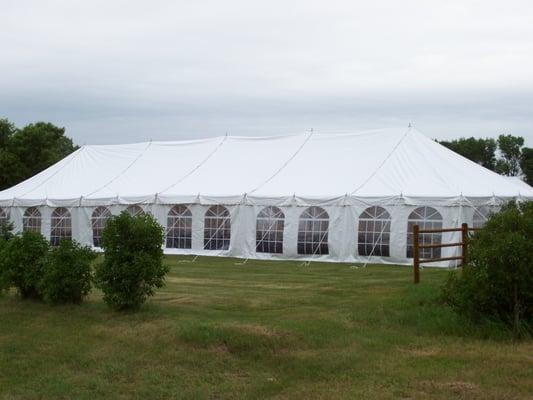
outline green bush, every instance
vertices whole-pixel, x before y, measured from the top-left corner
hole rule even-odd
[[[7,244],[8,240],[13,237],[13,225],[10,223],[6,223],[2,221],[0,224],[0,257],[2,257],[2,251],[3,247]],[[10,285],[7,277],[3,274],[0,268],[0,293],[9,288]]]
[[[152,216],[148,214],[134,217],[123,211],[119,216],[110,217],[102,234],[102,247],[104,251],[104,261],[96,266],[95,277],[95,284],[104,292],[104,301],[114,309],[137,309],[150,296],[154,294],[155,288],[163,287],[165,275],[169,268],[163,265],[163,229]]]
[[[443,290],[443,298],[458,312],[474,320],[486,319],[499,320],[512,327],[516,335],[533,330],[533,202],[517,204],[511,203],[503,207],[502,211],[491,216],[482,230],[475,233],[469,244],[469,258],[462,273],[455,272],[451,274]]]
[[[41,288],[45,301],[53,304],[64,303],[71,303],[80,304],[90,291],[92,278],[91,271],[91,263],[95,259],[96,255],[89,247],[81,245],[75,241],[69,240],[62,240],[59,245],[51,250],[47,259],[41,284]]]
[[[9,286],[15,286],[22,298],[29,298],[42,299],[42,294],[40,287],[49,248],[48,241],[41,234],[30,231],[26,231],[20,236],[15,236],[8,240],[1,250],[0,259],[0,274],[3,278],[1,279]]]
[[[14,236],[13,233],[13,224],[10,222],[7,223],[2,221],[1,223],[0,221],[0,247],[11,238]]]

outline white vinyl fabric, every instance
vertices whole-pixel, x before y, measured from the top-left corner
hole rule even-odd
[[[169,233],[165,246],[165,253],[220,255],[247,258],[296,259],[352,262],[409,263],[407,229],[411,214],[432,216],[432,224],[440,216],[443,227],[460,226],[461,222],[473,223],[477,209],[494,210],[510,199],[533,199],[533,188],[520,181],[503,177],[476,164],[445,148],[412,128],[374,130],[342,135],[305,133],[297,135],[265,137],[219,137],[203,140],[84,146],[48,169],[21,183],[0,193],[0,216],[4,214],[19,230],[28,225],[28,208],[32,214],[31,226],[49,237],[58,220],[51,217],[58,207],[67,208],[70,220],[61,225],[64,233],[83,243],[97,245],[107,216],[119,213],[133,204],[153,214]],[[443,248],[442,256],[454,255],[457,249]],[[453,239],[452,233],[438,238],[445,242]],[[375,207],[381,207],[377,216]]]

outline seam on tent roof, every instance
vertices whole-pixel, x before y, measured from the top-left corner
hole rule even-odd
[[[400,139],[389,153],[378,166],[362,184],[349,194],[353,195],[357,192],[369,182],[379,171],[397,149],[411,130],[411,126],[409,126],[405,133],[404,133]]]
[[[73,154],[71,158],[67,162],[51,175],[36,186],[21,195],[17,196],[14,196],[14,198],[17,197],[21,198],[32,192],[40,187],[51,179],[55,176],[74,160],[85,148],[85,146],[82,146],[78,151]]]
[[[291,157],[283,163],[281,167],[271,176],[263,182],[260,185],[248,192],[250,194],[255,192],[261,188],[273,179],[292,161],[299,153],[307,143],[313,135],[314,133],[312,130],[307,137]]]
[[[116,180],[123,175],[142,157],[146,152],[153,142],[151,140],[146,147],[142,150],[130,164],[117,175],[105,184],[92,192],[83,196],[84,197],[88,197],[102,190],[107,187]]]
[[[157,193],[158,194],[164,193],[177,185],[190,176],[205,164],[220,148],[224,144],[228,137],[228,135],[225,135],[220,143],[208,154],[206,158],[205,158],[197,165],[190,171],[175,182],[163,190]]]

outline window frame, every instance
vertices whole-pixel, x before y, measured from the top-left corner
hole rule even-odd
[[[360,214],[358,224],[358,240],[357,245],[358,255],[363,256],[373,256],[390,257],[391,214],[383,207],[379,206],[369,206]]]
[[[58,246],[63,239],[72,240],[72,215],[69,209],[65,207],[58,207],[53,209],[50,219],[50,242],[52,246]],[[56,214],[61,210],[65,211],[64,215],[57,216]],[[53,220],[57,220],[55,224]]]
[[[165,247],[171,249],[192,249],[192,213],[189,207],[184,204],[177,204],[170,208],[169,212],[167,214],[167,226],[165,232]]]
[[[407,237],[406,258],[413,258],[413,225],[418,224],[421,230],[432,229],[442,229],[443,225],[443,218],[441,213],[436,208],[428,206],[422,206],[415,209],[409,214],[407,222]],[[442,243],[442,233],[421,233],[419,236],[419,244],[438,244]],[[419,251],[419,255],[421,259],[440,258],[442,253],[441,248],[421,248]],[[438,216],[438,218],[433,218],[434,216]],[[423,213],[419,211],[423,209]],[[432,210],[429,214],[428,210]]]
[[[24,212],[22,220],[23,226],[23,232],[30,231],[41,233],[42,231],[42,215],[38,207],[28,207]]]
[[[102,233],[105,228],[107,221],[112,215],[112,214],[109,208],[104,206],[99,206],[94,209],[91,218],[92,242],[94,247],[101,248]]]
[[[309,206],[300,214],[298,222],[297,251],[299,255],[329,255],[329,215],[324,208],[317,206]]]
[[[204,250],[229,250],[231,239],[231,213],[224,205],[211,205],[204,215]]]
[[[273,206],[266,206],[257,214],[256,221],[256,253],[277,254],[283,254],[284,227],[285,215],[279,207]]]

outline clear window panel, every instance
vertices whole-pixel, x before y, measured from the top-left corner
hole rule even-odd
[[[276,253],[281,254],[283,251],[284,213],[277,207],[265,207],[258,215],[256,225],[256,252],[269,253]]]
[[[421,230],[442,229],[442,216],[437,210],[431,207],[421,207],[414,210],[408,217],[407,232],[407,250],[406,255],[409,259],[413,257],[413,226],[418,224]],[[441,233],[423,233],[419,235],[419,244],[440,244],[442,239]],[[431,248],[427,249],[420,249],[420,258],[425,259],[441,257],[441,248]]]
[[[383,256],[388,257],[390,253],[390,226],[391,218],[389,213],[384,208],[377,206],[372,206],[363,211],[359,218],[358,237],[358,254],[364,256]]]
[[[107,223],[107,221],[112,215],[109,209],[105,207],[101,206],[96,208],[93,212],[92,216],[91,221],[93,236],[93,245],[96,247],[101,247],[101,240],[103,231]]]
[[[298,254],[309,255],[316,255],[329,254],[328,238],[329,222],[329,216],[325,210],[320,207],[313,206],[308,208],[301,214],[298,229],[298,241],[297,248]]]
[[[68,239],[68,240],[72,239],[72,226],[71,213],[65,208],[61,207],[56,209],[52,212],[51,219],[51,228],[50,241],[53,246],[58,246],[61,240]]]
[[[231,223],[229,211],[224,206],[216,205],[209,208],[205,214],[204,227],[204,249],[209,250],[225,250],[229,249],[231,236]]]
[[[23,231],[31,231],[41,233],[42,217],[40,211],[35,207],[29,207],[25,212],[23,216]]]
[[[166,242],[166,247],[169,248],[190,249],[192,245],[192,214],[188,207],[184,205],[177,205],[172,207],[168,214],[167,219]]]

